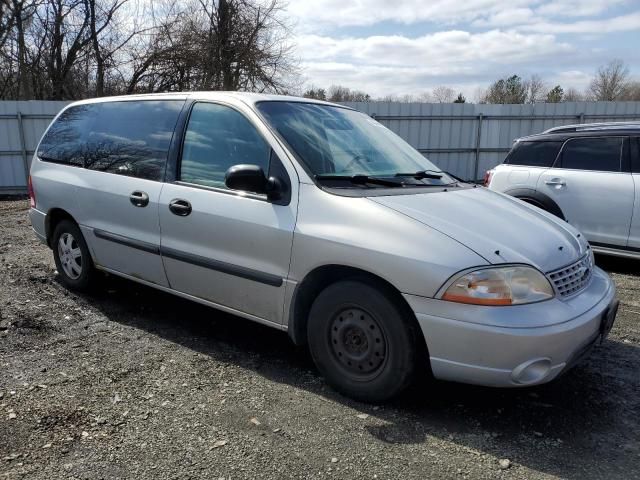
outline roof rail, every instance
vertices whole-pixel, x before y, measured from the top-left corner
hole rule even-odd
[[[617,130],[624,129],[640,129],[640,119],[639,121],[617,122],[606,122],[582,124],[576,124],[554,127],[544,131],[543,134],[552,133],[574,132],[585,131],[606,130],[617,129]]]

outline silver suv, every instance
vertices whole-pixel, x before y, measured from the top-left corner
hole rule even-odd
[[[614,284],[594,263],[589,244],[573,227],[553,216],[504,195],[460,181],[443,172],[378,122],[344,106],[290,97],[218,92],[168,94],[101,99],[74,103],[59,114],[42,139],[32,162],[30,182],[31,220],[36,234],[52,248],[61,283],[73,289],[87,289],[101,270],[286,331],[295,343],[308,345],[316,365],[333,387],[354,398],[379,402],[400,393],[428,363],[435,378],[502,387],[531,385],[550,381],[569,368],[611,329],[617,309]]]
[[[584,234],[596,252],[628,257],[640,258],[640,192],[640,156],[640,123],[601,123],[593,124],[571,125],[553,128],[542,133],[518,139],[503,163],[487,173],[485,182],[490,189],[512,195],[549,212],[570,223]]]

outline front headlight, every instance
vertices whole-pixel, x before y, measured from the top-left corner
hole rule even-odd
[[[554,297],[554,290],[545,276],[534,268],[525,266],[505,266],[501,267],[481,269],[462,275],[449,285],[441,298],[453,302],[483,305],[514,305],[538,302],[549,299]]]

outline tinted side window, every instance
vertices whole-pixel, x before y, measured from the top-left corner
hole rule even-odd
[[[68,109],[51,128],[41,143],[38,154],[41,159],[83,166],[90,169],[154,180],[162,180],[169,148],[175,126],[184,101],[179,101],[145,101],[111,102],[82,105]]]
[[[631,137],[630,140],[631,167],[631,171],[635,173],[640,172],[640,137]]]
[[[95,104],[98,108],[97,115],[91,125],[82,149],[86,168],[153,180],[162,180],[169,148],[173,132],[184,101],[140,101],[138,102],[115,102]]]
[[[226,171],[232,166],[240,164],[251,164],[261,166],[265,173],[269,171],[270,147],[253,126],[244,116],[232,108],[220,105],[207,103],[196,103],[193,108],[190,116],[184,141],[182,153],[180,180],[191,183],[222,188],[226,188],[224,180]]]
[[[84,160],[81,151],[81,146],[85,139],[88,132],[88,126],[92,123],[96,113],[93,105],[79,105],[65,110],[50,127],[40,143],[37,154],[41,160],[78,166],[84,166]]]
[[[523,141],[515,144],[505,160],[505,164],[532,166],[541,167],[550,167],[554,162],[563,142],[551,141],[547,142],[543,141],[531,142]]]
[[[623,138],[619,137],[602,137],[600,138],[574,138],[567,141],[563,148],[556,167],[562,168],[601,171],[621,172],[621,157]]]

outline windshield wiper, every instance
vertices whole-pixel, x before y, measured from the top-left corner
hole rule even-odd
[[[395,176],[398,177],[411,177],[419,180],[422,179],[441,179],[443,176],[440,171],[432,170],[422,170],[412,173],[396,173]]]
[[[392,187],[405,187],[404,183],[396,181],[383,179],[384,178],[372,177],[361,174],[355,175],[317,175],[314,177],[318,180],[345,180],[357,185],[365,185],[369,184]]]

